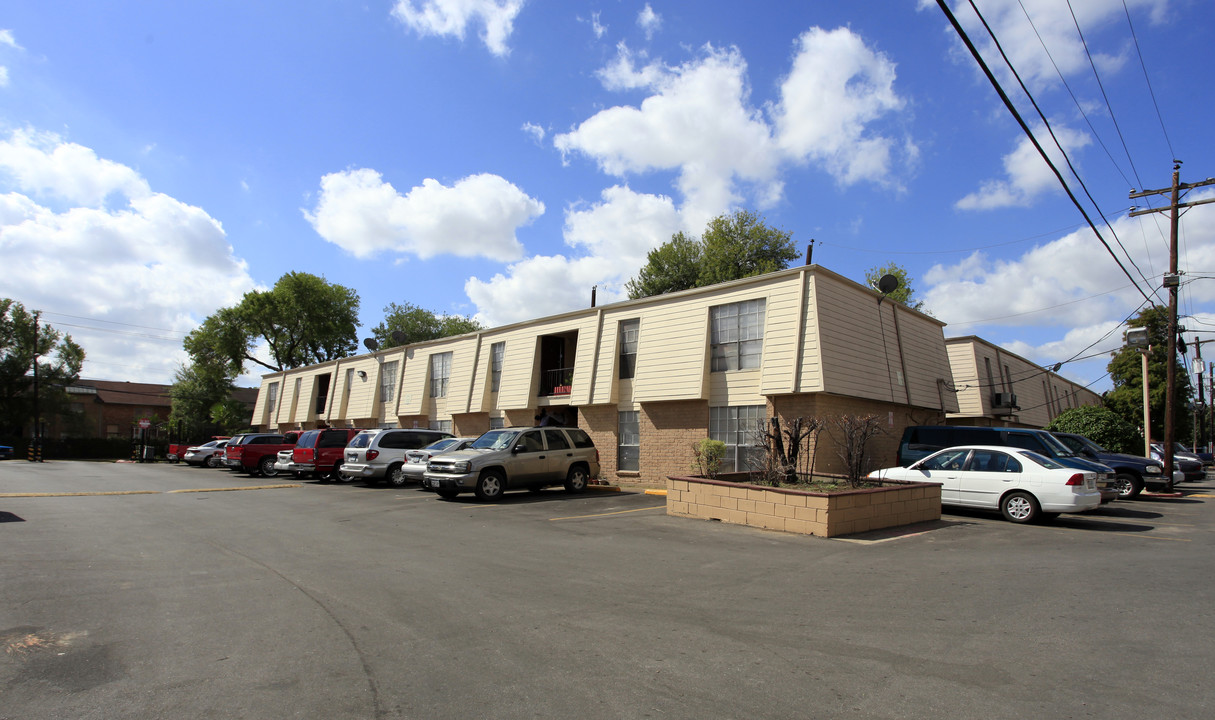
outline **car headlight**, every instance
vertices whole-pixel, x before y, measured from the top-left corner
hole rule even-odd
[[[1163,473],[1162,467],[1155,465],[1147,465],[1144,471],[1148,474],[1152,474],[1157,475]]]
[[[471,463],[468,461],[462,461],[452,464],[452,470],[458,473],[468,473],[471,469]]]

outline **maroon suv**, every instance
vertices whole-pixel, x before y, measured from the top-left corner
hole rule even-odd
[[[297,472],[314,473],[322,482],[335,481],[342,479],[339,469],[343,461],[343,451],[350,440],[361,431],[360,429],[340,428],[304,431],[295,444],[292,455],[292,461]]]

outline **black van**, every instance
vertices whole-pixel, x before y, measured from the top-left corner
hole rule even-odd
[[[1114,486],[1115,472],[1111,467],[1081,457],[1047,431],[1035,429],[969,426],[910,426],[905,429],[898,448],[897,463],[905,467],[939,450],[950,447],[968,445],[1007,446],[1030,450],[1055,460],[1064,465],[1098,474],[1098,486],[1102,493],[1102,501],[1107,502],[1117,496]]]

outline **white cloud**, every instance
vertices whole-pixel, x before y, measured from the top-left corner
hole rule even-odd
[[[542,143],[546,135],[546,129],[536,124],[530,122],[526,122],[522,125],[521,129],[533,138],[535,142]]]
[[[1122,0],[1074,0],[1068,4],[1052,0],[989,0],[980,4],[985,18],[1018,72],[1033,91],[1060,85],[1058,74],[1091,73],[1083,42],[1077,32],[1076,23],[1090,39],[1101,26],[1116,22],[1125,24],[1125,10],[1146,9],[1154,22],[1162,21],[1170,0],[1126,0],[1125,9]],[[999,55],[978,18],[965,6],[959,6],[956,11],[957,17],[978,45],[984,57],[993,58]],[[1128,60],[1129,46],[1116,55],[1096,53],[1092,59],[1103,74],[1116,71]],[[1049,52],[1049,57],[1043,47],[1044,43]]]
[[[1005,207],[1028,206],[1041,195],[1050,191],[1063,191],[1055,175],[1028,138],[1022,136],[1016,149],[1002,159],[1007,178],[996,180],[989,180],[982,183],[979,190],[964,197],[956,203],[956,208],[964,210],[986,210]],[[1077,160],[1076,151],[1092,143],[1091,138],[1085,133],[1059,125],[1054,127],[1054,133],[1075,164]],[[1071,179],[1062,153],[1050,140],[1050,135],[1042,126],[1034,128],[1035,134],[1055,165],[1066,178]]]
[[[591,22],[593,33],[597,39],[601,39],[607,32],[607,27],[600,22],[600,13],[595,11],[592,15]]]
[[[0,29],[0,45],[11,47],[15,49],[22,49],[15,40],[15,38],[11,30],[7,29]]]
[[[635,192],[625,186],[614,186],[603,191],[600,202],[569,207],[565,213],[565,244],[588,252],[586,256],[575,259],[561,255],[530,258],[507,268],[506,274],[498,274],[486,282],[472,277],[466,282],[465,290],[478,308],[477,318],[490,327],[528,319],[588,305],[591,286],[598,286],[597,301],[602,304],[624,299],[624,285],[642,266],[649,251],[667,241],[683,224],[671,198]]]
[[[111,195],[131,198],[148,196],[151,192],[145,180],[133,169],[115,162],[99,158],[93,150],[77,144],[63,141],[58,135],[27,129],[15,130],[7,140],[0,141],[0,170],[9,175],[17,186],[40,197],[51,198],[72,204],[99,206]]]
[[[948,325],[946,332],[951,335],[976,333],[980,327],[1060,327],[1085,328],[1123,319],[1145,300],[1087,227],[1030,250],[1018,258],[992,261],[978,252],[952,265],[935,265],[922,276],[928,290],[922,294],[926,307]],[[1153,288],[1160,288],[1161,278],[1152,274],[1167,266],[1167,242],[1151,217],[1132,218],[1124,217],[1113,220],[1114,229]],[[1200,205],[1182,217],[1181,231],[1185,241],[1179,264],[1180,270],[1204,271],[1215,266],[1215,208]],[[1185,283],[1182,299],[1189,304],[1215,300],[1215,282],[1199,280]],[[1150,295],[1152,290],[1122,253],[1109,232],[1102,231],[1138,285]]]
[[[552,141],[566,158],[577,152],[595,161],[603,172],[616,177],[674,171],[677,198],[639,193],[622,184],[604,190],[598,203],[567,207],[564,233],[566,244],[587,254],[583,257],[548,256],[521,261],[487,281],[471,277],[465,285],[482,321],[493,326],[585,305],[590,285],[599,285],[600,302],[623,298],[623,285],[644,265],[646,254],[681,230],[699,235],[709,220],[746,201],[762,210],[782,201],[782,164],[814,160],[844,183],[877,178],[891,171],[892,147],[914,160],[915,146],[908,140],[893,141],[870,133],[870,123],[895,113],[904,103],[893,91],[894,66],[846,29],[829,32],[814,29],[799,39],[793,69],[783,85],[781,103],[771,107],[782,135],[778,143],[772,125],[750,101],[746,64],[737,49],[720,50],[706,44],[697,58],[673,67],[619,44],[616,58],[597,73],[605,89],[648,92],[639,106],[616,106],[601,111]],[[843,133],[842,139],[814,133]]]
[[[655,63],[639,70],[623,45],[616,61],[600,74],[609,88],[644,87],[655,92],[637,107],[619,106],[602,110],[569,132],[555,136],[554,145],[564,153],[580,152],[596,160],[603,172],[621,177],[631,173],[677,170],[676,186],[685,199],[683,211],[692,227],[702,228],[708,220],[744,199],[735,186],[739,181],[751,184],[756,203],[770,203],[780,196],[779,157],[764,117],[747,103],[750,92],[745,79],[746,65],[737,50],[721,51],[706,45],[701,58],[677,67],[664,67]]]
[[[781,84],[781,101],[772,109],[779,146],[794,159],[812,161],[820,165],[841,183],[850,184],[863,180],[889,182],[893,151],[899,149],[913,158],[915,151],[909,140],[900,141],[872,133],[868,125],[905,108],[906,101],[894,91],[895,65],[886,56],[868,47],[861,38],[846,28],[828,31],[813,27],[799,37],[791,71]]]
[[[639,13],[637,19],[637,24],[644,32],[647,40],[652,39],[655,32],[661,28],[663,20],[661,15],[655,12],[649,3],[646,3],[644,7]]]
[[[207,314],[238,301],[254,284],[243,261],[235,257],[220,223],[201,209],[149,189],[147,182],[128,166],[98,158],[95,152],[50,134],[23,130],[0,142],[0,164],[8,173],[0,184],[10,192],[0,195],[0,252],[8,261],[9,271],[0,275],[0,296],[17,299],[29,308],[47,311],[48,322],[71,334],[86,350],[85,376],[170,383],[174,369],[187,360],[180,341]],[[34,199],[43,196],[69,203],[67,208],[51,208]],[[56,322],[55,313],[91,319]],[[88,325],[92,328],[70,327],[63,323]]]
[[[415,254],[424,259],[442,254],[470,257],[481,256],[503,261],[515,260],[521,256],[523,249],[516,236],[517,229],[544,213],[544,205],[498,175],[482,174],[462,178],[449,188],[430,178],[403,195],[372,169],[356,169],[325,175],[321,180],[321,194],[314,211],[303,211],[306,218],[323,238],[363,259],[384,251]]]
[[[463,39],[467,26],[476,24],[482,26],[480,37],[490,51],[496,56],[506,56],[511,52],[506,42],[513,30],[513,23],[523,6],[525,0],[418,0],[397,0],[391,12],[401,22],[421,35],[449,36]]]

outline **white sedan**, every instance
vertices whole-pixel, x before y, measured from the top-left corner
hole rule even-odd
[[[961,446],[941,450],[907,467],[888,468],[869,473],[870,478],[941,483],[941,505],[1000,510],[1007,520],[1026,524],[1042,517],[1051,517],[1063,512],[1081,512],[1099,507],[1102,502],[1095,473],[1068,467],[1032,451],[1011,447],[987,446]]]
[[[409,450],[405,452],[405,462],[397,474],[390,478],[390,482],[395,485],[400,485],[406,482],[422,482],[422,478],[431,457],[443,453],[466,449],[477,438],[471,437],[451,437],[438,440],[420,449]]]
[[[191,465],[204,465],[209,468],[218,467],[222,458],[222,454],[228,442],[227,440],[214,440],[199,446],[189,447],[183,457],[183,461]]]

